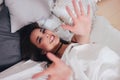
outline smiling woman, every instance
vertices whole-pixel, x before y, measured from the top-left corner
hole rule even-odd
[[[81,0],[79,3],[79,7],[77,6],[76,1],[77,0],[72,0],[72,2],[76,16],[73,14],[71,9],[67,6],[66,5],[66,9],[68,13],[71,17],[73,21],[73,25],[63,24],[62,27],[63,28],[70,31],[70,32],[74,33],[74,35],[72,39],[73,42],[65,43],[56,35],[52,32],[46,29],[42,29],[37,27],[39,26],[35,23],[29,25],[28,28],[33,27],[30,31],[24,31],[26,35],[26,33],[28,33],[26,39],[27,40],[28,39],[29,44],[33,45],[38,51],[38,54],[35,56],[41,59],[40,60],[44,57],[43,62],[46,58],[47,61],[46,53],[47,55],[53,63],[51,63],[47,69],[34,75],[33,78],[37,78],[43,75],[48,75],[48,79],[51,80],[71,80],[67,78],[69,77],[70,79],[72,76],[72,80],[103,80],[114,80],[119,77],[119,66],[117,66],[119,63],[120,57],[113,51],[107,47],[102,46],[97,44],[91,43],[89,41],[91,30],[91,25],[92,21],[90,15],[90,5],[88,5],[87,14],[85,14]],[[65,73],[66,71],[65,66],[68,65],[69,65],[73,73],[73,77],[70,73],[70,75],[66,76],[67,73]],[[53,54],[54,58],[55,56],[59,57],[53,61],[53,57],[51,58],[49,57]],[[33,50],[29,48],[31,46],[26,46],[26,51]],[[34,56],[36,53],[37,52],[33,52]],[[65,65],[62,65],[64,61]],[[27,42],[27,41],[23,43],[26,44]],[[50,51],[52,54],[49,54]],[[114,77],[111,76],[115,75]],[[58,64],[55,63],[60,63]],[[80,10],[79,8],[80,6]]]
[[[41,48],[46,51],[50,51],[56,47],[59,43],[59,39],[60,41],[59,37],[52,32],[48,30],[44,29],[34,29],[31,34],[30,36],[31,42],[39,48]]]
[[[29,50],[33,50],[28,47],[33,46],[35,46],[33,47],[37,49],[37,51],[38,51],[38,55],[41,54],[42,56],[46,56],[42,54],[45,54],[47,52],[51,52],[57,56],[61,58],[63,54],[66,49],[70,44],[69,42],[66,42],[58,37],[58,36],[51,31],[46,29],[39,28],[38,24],[36,23],[32,23],[34,24],[31,24],[25,27],[27,31],[26,32],[24,28],[23,31],[20,33],[24,36],[26,35],[26,37],[20,39],[24,40],[22,42],[23,46],[22,44],[23,51],[25,51],[25,54],[28,53],[30,57],[31,56],[30,54],[32,51]],[[88,5],[87,14],[87,15],[85,14],[82,3],[80,0],[79,3],[80,11],[75,0],[72,1],[73,4],[76,15],[76,16],[74,15],[68,6],[66,6],[66,10],[71,17],[73,21],[74,25],[66,25],[68,24],[61,25],[65,30],[69,30],[70,32],[74,33],[74,37],[73,35],[71,42],[76,42],[80,44],[84,44],[89,43],[90,34],[91,30],[91,23],[92,23],[90,15],[90,5]],[[34,53],[33,54],[37,53],[37,52],[32,52]],[[24,32],[26,33],[21,33],[23,32]],[[27,45],[27,46],[25,45],[26,43]],[[30,51],[30,52],[26,52],[29,51]],[[40,56],[36,56],[38,57]],[[27,50],[24,50],[25,49]]]
[[[25,60],[32,59],[36,61],[42,60],[40,61],[49,61],[45,59],[48,59],[44,56],[39,53],[42,53],[42,50],[33,45],[30,40],[30,36],[31,32],[35,29],[40,29],[40,27],[37,27],[39,26],[35,23],[31,23],[33,24],[30,24],[26,26],[21,29],[20,30],[20,34],[21,40],[20,38],[21,43],[21,47],[22,59]],[[39,58],[38,56],[39,54]]]
[[[56,54],[60,51],[58,50],[64,45],[62,44],[66,44],[70,43],[61,39],[55,34],[49,30],[42,28],[41,29],[37,23],[33,23],[31,24],[30,24],[24,27],[20,30],[21,40],[21,46],[22,58],[25,60],[32,59],[36,61],[46,61],[50,62],[46,56],[46,52],[51,52]]]

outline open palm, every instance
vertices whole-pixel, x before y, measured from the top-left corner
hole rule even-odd
[[[69,7],[67,5],[66,9],[68,13],[71,17],[73,21],[73,25],[62,25],[63,28],[68,30],[78,35],[83,36],[89,35],[91,30],[91,25],[90,10],[90,5],[88,5],[88,7],[87,16],[85,13],[83,9],[82,2],[80,1],[79,3],[80,11],[75,0],[72,1],[74,9],[74,10],[76,14],[76,16],[74,15],[73,14]]]
[[[48,75],[48,79],[46,80],[70,80],[70,76],[72,75],[72,71],[70,67],[68,66],[62,61],[54,55],[52,54],[54,53],[47,53],[47,57],[52,61],[54,62],[47,68],[47,69],[42,72],[40,72],[36,74],[31,78],[35,79],[46,75]]]

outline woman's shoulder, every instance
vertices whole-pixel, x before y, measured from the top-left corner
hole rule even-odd
[[[109,46],[98,43],[95,43],[91,42],[91,43],[82,44],[76,43],[71,43],[68,47],[68,49],[72,47],[73,48],[74,47],[78,48],[89,47],[94,48],[92,47],[96,48],[100,47],[99,48],[107,47]]]
[[[109,54],[112,54],[114,52],[115,55],[115,52],[106,45],[101,44],[97,43],[93,43],[85,44],[81,45],[77,43],[71,43],[66,49],[63,55],[63,57],[68,56],[66,57],[70,56],[68,57],[72,56],[71,57],[75,56],[79,56],[81,58],[85,59],[89,57],[91,59],[95,59],[99,57],[102,51],[103,55],[105,55],[107,55],[105,54],[109,52]]]

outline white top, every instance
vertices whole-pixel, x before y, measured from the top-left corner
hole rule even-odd
[[[113,51],[109,48],[108,47],[104,47],[100,45],[92,44],[78,45],[80,44],[71,44],[65,51],[62,57],[62,60],[71,67],[74,73],[73,78],[73,80],[120,80],[120,74],[119,72],[120,68],[119,64],[120,60],[120,57]]]
[[[65,51],[62,57],[62,60],[71,67],[74,73],[71,79],[72,80],[120,80],[120,67],[119,62],[120,64],[120,58],[117,54],[107,47],[101,46],[102,45],[90,44],[80,45],[76,43],[69,45],[68,47]],[[16,65],[12,67],[8,70],[0,74],[0,80],[31,80],[32,75],[43,70],[44,68],[43,69],[44,64],[40,63],[35,63],[32,61],[28,61],[19,65]],[[47,76],[44,76],[38,79],[36,80],[46,80]]]

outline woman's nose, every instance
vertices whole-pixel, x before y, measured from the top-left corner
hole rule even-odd
[[[49,35],[46,31],[44,36],[48,38],[49,38],[50,34]]]
[[[46,29],[43,34],[44,34],[48,39],[51,35]]]
[[[46,33],[46,37],[48,38],[49,36],[50,35]]]

